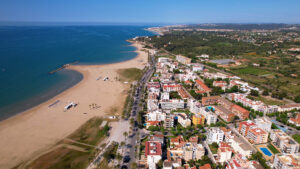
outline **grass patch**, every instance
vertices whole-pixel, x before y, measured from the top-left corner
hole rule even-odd
[[[28,168],[33,169],[45,169],[43,168],[51,169],[64,168],[81,169],[85,168],[89,163],[91,151],[87,152],[83,152],[72,150],[67,148],[61,147],[42,156],[33,162]]]
[[[258,76],[267,74],[271,74],[272,73],[266,70],[263,70],[258,68],[250,67],[244,67],[246,68],[233,69],[231,70],[239,74],[248,74]]]
[[[260,96],[258,97],[254,97],[255,100],[257,100],[261,101],[266,104],[269,105],[284,105],[286,102],[275,99],[271,99],[264,97]]]
[[[276,154],[281,153],[271,144],[270,143],[267,147],[271,150],[273,154]]]
[[[86,168],[97,152],[95,148],[74,143],[70,143],[70,146],[64,146],[58,145],[58,147],[51,151],[39,157],[27,166],[26,168],[35,169],[45,169],[43,168],[52,169],[63,168],[82,169]],[[78,142],[94,145],[98,144],[106,135],[109,129],[107,125],[103,128],[99,128],[103,120],[97,117],[93,117],[95,118],[90,119],[77,130],[68,137],[68,138]],[[78,148],[70,148],[74,146]]]
[[[297,142],[300,144],[300,135],[293,135],[292,138]]]
[[[104,138],[106,135],[109,129],[108,126],[105,126],[103,130],[102,128],[100,131],[99,125],[100,126],[103,120],[102,119],[98,117],[95,117],[89,120],[84,124],[81,127],[68,137],[69,138],[76,141],[83,143],[94,145],[95,145],[100,142],[101,138]]]
[[[121,82],[122,81],[132,81],[139,80],[139,79],[142,75],[143,71],[141,69],[135,68],[129,68],[127,69],[120,69],[116,72],[119,74]]]
[[[210,144],[209,147],[211,151],[213,154],[217,154],[218,148],[218,146],[213,143],[214,144]]]

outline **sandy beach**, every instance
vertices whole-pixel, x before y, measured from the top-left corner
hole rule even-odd
[[[46,150],[73,132],[90,118],[96,116],[104,116],[108,114],[120,114],[130,85],[117,80],[116,77],[118,77],[117,70],[125,68],[136,68],[143,69],[147,63],[148,57],[146,52],[141,51],[142,45],[136,43],[132,44],[137,48],[138,56],[131,60],[114,64],[100,65],[71,65],[68,69],[75,70],[83,74],[84,78],[78,84],[49,100],[35,107],[8,119],[0,122],[0,145],[1,149],[0,154],[0,168],[3,169],[11,168]],[[74,108],[64,111],[64,106],[72,102],[79,104]],[[105,76],[109,77],[109,81],[102,81]]]

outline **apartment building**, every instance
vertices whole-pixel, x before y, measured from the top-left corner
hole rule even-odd
[[[145,156],[147,159],[148,168],[151,169],[156,169],[156,165],[162,158],[162,152],[161,143],[157,141],[147,141],[145,144]]]
[[[298,153],[296,154],[276,154],[274,159],[273,166],[276,169],[299,169],[300,167],[300,154]]]
[[[212,96],[208,97],[202,97],[202,105],[206,106],[209,105],[213,105],[218,103],[220,96]]]
[[[210,144],[214,143],[215,142],[219,144],[219,143],[223,141],[224,137],[224,133],[223,130],[222,130],[218,127],[213,127],[209,129],[208,130],[207,139],[207,143]]]
[[[271,130],[272,122],[265,117],[260,118],[254,119],[254,123],[260,128],[268,132],[272,131]]]
[[[268,132],[260,128],[254,123],[252,121],[248,120],[249,121],[244,121],[239,123],[239,126],[238,131],[251,142],[251,143],[256,144],[266,143],[268,138]]]
[[[160,104],[162,109],[170,110],[179,109],[184,109],[185,105],[184,100],[174,99],[170,99],[172,100],[160,100]]]
[[[298,153],[299,149],[299,144],[291,137],[281,130],[279,129],[273,129],[272,131],[271,129],[270,137],[274,145],[280,149],[283,153],[287,153],[291,154]]]
[[[195,85],[198,89],[199,91],[204,93],[208,93],[212,90],[204,84],[201,80],[195,80],[196,84]]]
[[[192,117],[192,123],[194,126],[201,125],[203,126],[205,122],[205,118],[204,115],[198,114],[194,115]]]
[[[217,160],[219,163],[223,163],[231,159],[232,154],[233,150],[229,144],[225,142],[220,142],[217,154]]]
[[[251,156],[253,152],[251,148],[246,144],[243,142],[242,138],[237,137],[239,136],[234,136],[234,137],[231,141],[231,146],[235,152],[239,152],[242,156],[246,157],[250,157]]]

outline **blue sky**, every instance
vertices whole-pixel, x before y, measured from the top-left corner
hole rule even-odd
[[[60,22],[107,22],[116,23],[120,22],[127,23],[255,23],[300,23],[300,0],[0,0],[0,21],[27,21]]]

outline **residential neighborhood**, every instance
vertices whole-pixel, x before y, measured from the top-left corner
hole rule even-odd
[[[190,59],[181,55],[172,56],[155,54],[156,60],[155,71],[146,86],[145,93],[145,103],[144,110],[140,112],[141,126],[139,127],[149,132],[141,142],[138,164],[139,168],[145,168],[154,169],[158,168],[167,169],[209,169],[213,168],[240,169],[272,168],[279,169],[291,168],[295,169],[300,167],[299,143],[286,133],[285,125],[279,125],[274,117],[274,113],[279,112],[292,112],[293,116],[288,119],[288,124],[291,125],[299,126],[300,115],[299,114],[300,104],[288,104],[280,106],[267,104],[260,101],[251,99],[252,92],[262,93],[260,89],[245,82],[240,77],[230,75],[220,72],[210,72],[208,66],[197,63],[191,63]],[[210,58],[205,55],[201,58]]]

